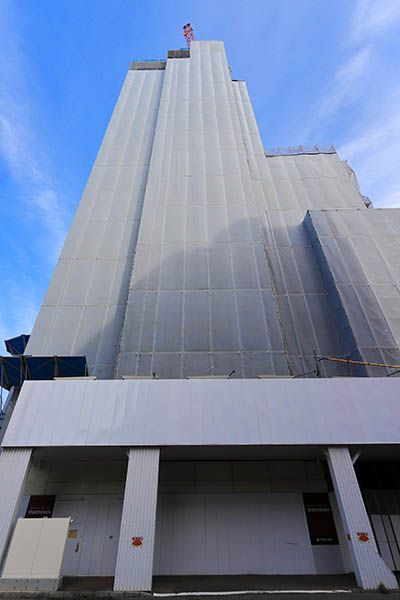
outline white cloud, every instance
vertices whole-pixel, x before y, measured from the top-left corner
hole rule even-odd
[[[379,43],[396,33],[393,29],[400,25],[400,2],[396,0],[358,0],[354,10],[349,41],[358,47],[357,53],[362,52],[365,47],[377,58],[375,68],[367,62],[365,69],[365,76],[368,80],[368,102],[363,104],[365,109],[354,121],[348,136],[349,141],[338,148],[341,157],[350,161],[358,176],[362,191],[370,197],[375,206],[387,207],[400,206],[400,172],[398,166],[400,162],[400,89],[398,82],[387,76],[385,67],[388,58],[379,56],[380,47]]]
[[[332,75],[329,82],[322,90],[320,95],[310,113],[310,118],[303,131],[304,139],[325,139],[327,131],[339,131],[338,138],[330,140],[335,144],[342,159],[349,160],[357,175],[362,193],[368,195],[376,206],[400,206],[400,88],[397,80],[389,76],[386,66],[387,56],[381,51],[381,45],[389,35],[393,35],[392,29],[400,23],[400,0],[360,0],[355,4],[348,28],[343,37],[342,53],[343,61]]]
[[[383,33],[400,22],[400,4],[399,0],[358,0],[354,11],[352,25],[350,33],[350,41],[358,43],[364,41],[369,38],[376,37]]]
[[[15,12],[15,4],[3,2],[0,23],[2,34],[0,46],[0,71],[2,75],[0,79],[0,158],[12,178],[18,185],[26,202],[21,208],[21,218],[28,209],[31,219],[37,221],[38,227],[46,228],[47,250],[49,258],[52,262],[59,252],[67,230],[68,214],[62,207],[56,185],[50,174],[52,169],[51,161],[46,150],[46,140],[42,137],[37,122],[38,104],[32,92],[39,84],[31,64],[23,49],[23,44],[17,26],[18,16]]]
[[[368,195],[376,206],[386,207],[400,206],[400,111],[394,111],[392,107],[400,105],[400,89],[391,97],[389,102],[379,108],[373,118],[367,123],[362,123],[359,127],[359,134],[346,144],[338,148],[341,157],[347,159],[356,172],[360,183],[362,192]]]
[[[323,125],[327,125],[328,121],[332,120],[339,111],[359,98],[362,91],[365,85],[365,73],[372,59],[372,55],[371,48],[367,47],[360,50],[348,58],[340,68],[335,73],[331,81],[325,88],[322,94],[322,97],[312,114],[313,122],[313,128]]]
[[[19,276],[5,282],[1,299],[0,340],[22,333],[29,333],[39,308],[42,293],[36,279],[35,272],[49,270],[56,261],[66,234],[69,215],[62,205],[56,183],[52,174],[53,164],[46,148],[46,140],[40,130],[37,117],[41,109],[35,93],[40,86],[40,81],[34,71],[34,67],[23,49],[23,38],[20,34],[18,8],[15,4],[3,0],[0,16],[0,29],[2,33],[0,43],[0,163],[9,180],[14,182],[13,212],[21,220],[12,224],[12,228],[18,233],[28,221],[35,232],[35,238],[29,240],[30,248],[30,259],[35,262],[31,265],[27,262]]]
[[[41,140],[21,109],[16,100],[12,100],[8,94],[4,97],[0,90],[0,156],[12,177],[17,183],[22,191],[27,191],[27,194],[22,194],[26,199],[25,205],[21,207],[21,217],[28,211],[34,219],[47,229],[47,235],[48,245],[47,250],[49,258],[52,262],[59,252],[67,231],[66,224],[68,220],[68,215],[59,200],[54,184],[41,168],[40,159],[44,153]],[[48,162],[45,157],[44,161]]]

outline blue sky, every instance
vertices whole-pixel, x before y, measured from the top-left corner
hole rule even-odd
[[[233,78],[246,80],[265,147],[332,143],[356,171],[363,193],[371,197],[375,206],[400,206],[400,0],[93,0],[0,0],[0,215],[2,223],[0,257],[2,281],[0,300],[0,340],[30,331],[43,298],[63,242],[82,193],[131,59],[166,57],[167,50],[185,46],[181,25],[191,20],[197,40],[224,39]]]

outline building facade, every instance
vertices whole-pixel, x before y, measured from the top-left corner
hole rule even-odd
[[[115,575],[115,590],[151,589],[153,575],[231,574],[322,574],[354,572],[361,588],[398,587],[392,571],[400,569],[400,494],[394,474],[399,460],[400,425],[398,408],[400,357],[400,210],[369,208],[351,169],[341,161],[333,147],[264,150],[244,81],[232,81],[222,42],[192,42],[190,50],[169,51],[167,60],[132,63],[23,356],[18,357],[25,382],[12,386],[10,367],[2,363],[15,406],[3,442],[0,473],[9,484],[1,492],[0,551],[5,554],[16,515],[24,515],[37,498],[48,498],[53,516],[74,516],[73,535],[68,538],[63,567],[64,575]],[[86,356],[84,372],[56,371]],[[55,367],[44,377],[44,359]]]

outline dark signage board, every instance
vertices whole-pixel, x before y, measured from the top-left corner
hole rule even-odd
[[[31,495],[25,514],[25,518],[39,518],[46,517],[50,518],[52,516],[56,495]]]
[[[310,538],[312,545],[332,545],[339,544],[328,493],[304,493],[303,497]]]

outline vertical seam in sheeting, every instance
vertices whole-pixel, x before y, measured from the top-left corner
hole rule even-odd
[[[259,269],[256,267],[256,274],[258,289],[261,298],[262,310],[262,316],[266,335],[269,345],[269,349],[272,354],[273,348],[273,346],[268,325],[267,317],[264,305],[264,301],[262,296],[264,288],[261,283]],[[242,134],[241,138],[243,146],[245,147],[244,134],[240,121],[238,102],[238,90],[241,90],[241,86],[237,82],[231,84],[233,92],[234,102],[234,107],[238,116],[238,129]],[[251,250],[255,264],[257,265],[257,257],[255,251],[255,240],[252,233]],[[265,244],[261,239],[261,244],[266,261],[266,264],[269,276],[269,280],[271,281],[271,275],[265,252]],[[246,204],[245,206],[248,219],[250,223],[249,207],[249,203],[246,197]],[[277,310],[277,316],[279,321],[279,315]],[[272,282],[271,284],[271,293],[272,291]],[[271,356],[271,361],[273,361],[272,355]],[[253,203],[256,207],[256,202]]]
[[[144,203],[149,175],[151,167],[151,158],[146,170],[146,183],[144,188],[140,211],[138,231],[137,231],[135,247],[133,251],[130,273],[127,289],[127,295],[125,303],[125,309],[121,325],[114,366],[114,379],[117,375],[121,351],[121,347],[126,319],[131,286],[135,263],[135,259],[137,244],[140,228],[140,223],[143,212]],[[156,96],[154,103],[155,105],[153,110],[156,116],[152,133],[150,157],[152,155],[152,151],[156,134],[158,111],[161,99],[164,80],[164,71],[153,71],[158,74],[154,76],[153,87],[153,92]],[[155,94],[155,90],[157,91],[157,95]],[[148,74],[146,71],[146,77]]]
[[[185,189],[186,191],[184,203],[185,211],[185,216],[183,224],[183,263],[182,267],[183,271],[182,278],[182,308],[181,331],[181,354],[180,369],[182,378],[184,373],[185,329],[185,314],[186,292],[186,269],[187,247],[187,227],[188,205],[188,182],[185,174]],[[191,69],[186,61],[182,63],[182,70],[185,71],[185,76],[186,89],[184,90],[184,94],[187,93],[187,109],[189,104],[189,85],[190,81],[189,76],[189,72],[186,71]],[[187,114],[185,126],[187,148],[189,146],[189,110],[187,110]],[[186,164],[185,172],[188,173],[188,164]],[[188,153],[186,153],[186,161],[190,160],[189,159]]]
[[[205,251],[207,263],[207,284],[208,306],[209,345],[209,351],[208,355],[210,359],[209,367],[212,375],[215,375],[215,371],[213,345],[213,335],[211,306],[210,265],[209,228],[207,210],[208,206],[207,199],[207,184],[205,180],[204,184],[206,192],[206,197],[204,205],[205,209]],[[194,65],[195,59],[199,69],[195,72],[200,94],[201,114],[202,138],[202,154],[204,169],[205,170],[206,161],[205,154],[205,137],[203,107],[203,87],[201,84],[202,78],[200,54],[202,47],[198,47],[191,57],[191,66]],[[195,70],[191,68],[191,73]]]
[[[163,198],[160,201],[160,185],[158,189],[156,210],[158,210],[160,202],[163,204],[163,221],[159,244],[160,246],[160,270],[157,287],[157,294],[155,311],[151,359],[151,371],[156,373],[155,358],[157,342],[158,324],[158,320],[160,304],[161,290],[161,270],[163,265],[165,246],[165,237],[167,214],[167,207]],[[174,134],[174,129],[171,124],[176,116],[176,111],[172,114],[168,110],[168,117],[164,134],[164,142],[162,162],[162,170],[158,177],[160,183],[162,180],[166,160],[168,160],[168,172],[170,172],[172,157],[172,153],[167,150],[167,143],[171,147]],[[164,84],[168,84],[167,93],[168,91],[168,104],[170,107],[172,93],[175,93],[175,98],[177,95],[177,74],[178,64],[176,59],[167,59],[166,72],[165,70]]]
[[[229,225],[230,223],[228,207],[228,199],[226,193],[226,185],[224,179],[223,183],[224,189],[224,205],[226,218],[229,256],[229,260],[232,272],[232,280],[234,288],[232,290],[235,309],[235,315],[239,346],[238,351],[241,369],[241,378],[245,374],[243,354],[244,349],[243,347],[239,315],[238,302],[238,289],[236,286],[235,277],[235,273],[232,254],[232,244],[231,233]],[[210,56],[211,75],[214,82],[215,61],[217,55],[218,57],[222,72],[227,72],[222,62],[220,53],[214,53],[214,61],[212,61]],[[231,115],[235,107],[234,106],[233,91],[228,89],[227,81],[225,76],[225,87],[227,94]],[[219,143],[219,149],[223,173],[225,176],[225,168],[222,156],[220,128],[218,127],[217,131]],[[215,86],[213,86],[213,93],[216,115],[217,113],[217,106],[215,90]],[[232,84],[230,81],[230,85],[232,88]],[[228,94],[230,90],[232,94]],[[235,365],[233,361],[232,366]]]
[[[263,232],[262,230],[264,255],[265,257],[271,285],[271,289],[276,313],[287,366],[289,374],[294,374],[289,359],[288,345],[286,339],[286,334],[283,325],[277,298],[273,273],[268,254],[267,243]],[[238,118],[240,128],[245,146],[247,149],[247,154],[250,155],[254,152],[252,145],[251,136],[249,131],[247,118],[243,107],[242,88],[239,84],[233,84],[234,95],[235,93]],[[259,212],[257,201],[255,199],[255,206],[262,226],[263,220]],[[270,223],[268,219],[267,226],[271,229]],[[257,164],[258,177],[261,178]],[[265,309],[263,309],[264,315],[265,313]],[[247,137],[247,143],[245,140]],[[273,247],[272,249],[276,251]]]
[[[292,367],[289,358],[288,344],[286,338],[286,333],[283,324],[278,301],[278,295],[276,290],[272,267],[267,246],[267,241],[262,231],[264,253],[271,283],[271,289],[275,308],[279,325],[282,342],[289,374],[293,375]],[[241,107],[242,117],[240,120],[242,133],[247,135],[248,139],[248,154],[254,153],[253,145],[248,123],[246,112],[243,105],[243,91],[248,89],[243,81],[243,85],[237,85],[237,100]],[[271,240],[276,244],[274,237],[272,233],[272,228],[270,224],[268,212],[266,210],[267,220],[266,225],[269,227],[271,235]],[[279,263],[279,258],[276,246],[270,249],[275,252]],[[259,169],[256,159],[254,161],[257,166],[257,171],[259,179],[261,180]],[[263,221],[262,216],[259,212],[259,218],[262,225]],[[256,209],[258,209],[258,203],[255,202]],[[291,313],[291,309],[289,305],[289,310]],[[300,350],[300,345],[298,341],[299,348]]]
[[[319,355],[321,353],[320,348],[319,340],[315,330],[308,303],[306,300],[306,296],[300,271],[292,250],[293,246],[289,245],[295,270],[296,271],[306,312],[308,316],[310,327],[313,333],[314,343]],[[296,326],[294,329],[303,366],[305,372],[309,370],[309,367],[304,362],[305,353],[298,335]],[[298,205],[298,209],[302,210],[295,190],[294,190],[292,182],[286,162],[284,164],[286,170],[288,182],[289,181]],[[276,250],[277,257],[280,267],[283,279],[285,283],[285,287],[287,295],[290,296],[284,276],[284,271],[282,268],[279,252]],[[289,298],[288,297],[289,310],[292,315],[292,308],[289,302]],[[324,365],[320,364],[320,368],[325,371]],[[277,243],[273,234],[271,231],[276,247]],[[292,316],[293,323],[294,322],[293,315]],[[298,170],[296,162],[296,169]]]
[[[243,81],[242,84],[238,83],[233,84],[233,88],[235,96],[236,106],[238,117],[239,128],[242,134],[243,143],[249,156],[254,152],[246,112],[243,105],[243,90],[247,89]],[[281,338],[289,373],[291,373],[291,368],[288,358],[287,346],[284,329],[283,328],[279,308],[276,297],[275,284],[267,250],[267,243],[262,229],[263,219],[259,213],[260,224],[261,222],[262,244],[268,272],[273,300],[279,326]],[[267,336],[269,339],[269,332],[267,324],[267,315],[263,306],[263,313],[266,326]],[[258,204],[254,197],[254,206],[258,214]],[[260,179],[259,169],[257,168],[258,179]],[[251,170],[249,165],[249,174]]]

